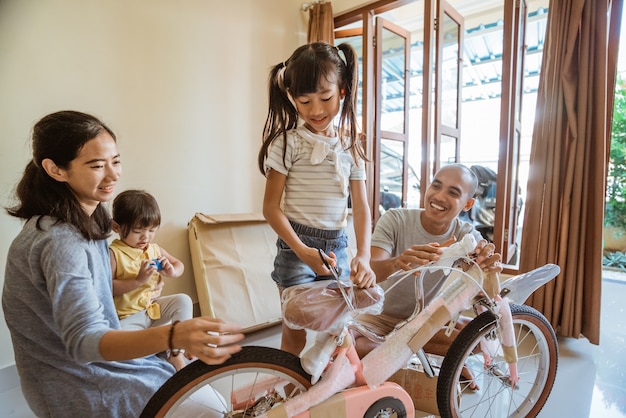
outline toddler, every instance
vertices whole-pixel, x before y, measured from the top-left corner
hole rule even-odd
[[[160,295],[164,283],[162,277],[180,277],[185,269],[182,262],[170,254],[163,248],[152,242],[161,222],[161,214],[155,198],[147,192],[139,190],[128,190],[119,194],[113,202],[112,229],[119,234],[119,239],[115,239],[110,245],[110,258],[113,281],[113,295],[118,316],[123,329],[141,329],[191,319],[193,315],[192,301],[187,294]],[[185,358],[176,350],[168,352],[168,361],[179,370],[186,365]]]

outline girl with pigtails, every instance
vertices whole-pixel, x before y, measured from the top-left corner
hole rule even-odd
[[[328,266],[334,267],[343,281],[350,281],[359,288],[369,288],[375,286],[375,276],[370,266],[371,216],[366,194],[365,175],[365,156],[357,129],[355,110],[358,81],[357,58],[354,48],[345,43],[335,46],[322,42],[315,42],[298,47],[288,59],[272,68],[269,79],[269,109],[263,133],[263,141],[258,160],[260,170],[266,178],[263,212],[266,219],[278,236],[277,249],[272,277],[282,295],[284,289],[297,285],[334,278]],[[305,330],[291,328],[283,321],[281,349],[299,356],[306,343]],[[352,204],[353,223],[356,240],[356,255],[349,261],[348,250],[348,238],[346,232],[349,199]]]

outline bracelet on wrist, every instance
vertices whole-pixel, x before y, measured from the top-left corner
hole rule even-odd
[[[172,349],[174,350],[170,350],[170,355],[174,357],[178,356],[180,354],[184,354],[185,352],[185,350],[183,349]]]
[[[176,321],[173,321],[169,330],[168,343],[168,347],[170,351],[173,356],[176,356],[182,351],[173,347],[173,339],[175,327],[180,321],[178,320],[174,320]]]

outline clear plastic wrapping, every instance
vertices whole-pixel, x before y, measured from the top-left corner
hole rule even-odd
[[[331,332],[340,331],[349,320],[356,315],[363,313],[379,314],[382,310],[384,298],[384,291],[377,285],[371,288],[364,289],[348,284],[341,284],[354,310],[351,310],[342,293],[338,281],[324,280],[289,287],[282,292],[282,299],[283,319],[288,326],[293,329],[305,329]]]

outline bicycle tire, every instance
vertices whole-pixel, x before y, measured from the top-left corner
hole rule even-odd
[[[490,312],[485,312],[473,319],[459,334],[450,347],[442,363],[437,386],[437,401],[441,418],[460,418],[469,416],[492,417],[535,417],[543,407],[553,387],[558,364],[558,346],[556,336],[550,323],[540,312],[533,308],[525,305],[510,304],[516,335],[518,354],[518,373],[520,377],[519,387],[513,391],[508,380],[508,366],[503,357],[496,334],[496,317]],[[484,368],[484,358],[480,349],[480,342],[486,337],[490,342],[493,355],[492,368]],[[479,389],[475,391],[468,388],[469,382],[461,380],[461,371],[466,364],[471,369]]]
[[[363,418],[387,418],[391,417],[398,418],[407,418],[407,413],[406,408],[403,402],[394,397],[385,397],[378,400],[368,408]]]
[[[299,358],[287,352],[273,348],[256,346],[244,346],[241,350],[221,365],[209,365],[198,360],[191,363],[175,374],[161,386],[145,406],[140,418],[165,417],[179,417],[182,413],[181,405],[186,401],[191,400],[183,408],[204,403],[205,399],[198,399],[208,393],[213,398],[213,406],[202,405],[202,413],[194,411],[192,416],[248,417],[263,406],[260,402],[271,403],[268,409],[281,403],[285,400],[309,389],[311,385],[311,376],[301,367]],[[246,399],[238,399],[235,406],[235,393],[245,387]],[[280,394],[281,400],[270,399],[269,394]],[[259,387],[263,383],[269,384],[270,379],[273,386],[267,387]],[[242,402],[245,406],[241,407]]]

